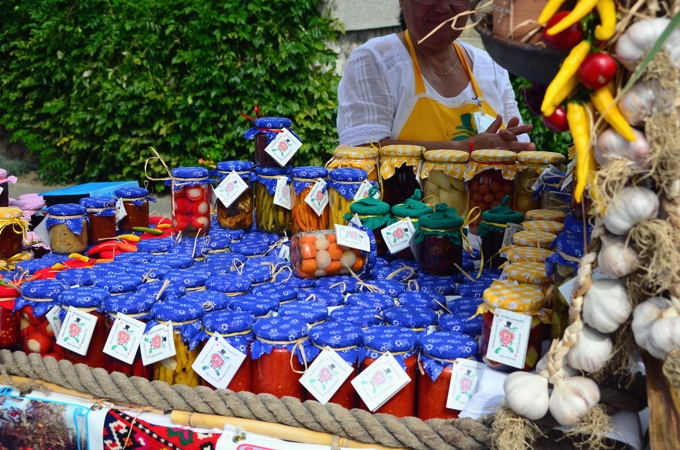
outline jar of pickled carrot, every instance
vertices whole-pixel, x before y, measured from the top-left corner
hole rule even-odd
[[[229,229],[246,230],[251,228],[253,224],[255,207],[253,193],[254,165],[252,161],[222,161],[217,163],[217,174],[222,180],[234,172],[246,183],[247,187],[231,204],[227,205],[219,198],[217,199],[216,208],[217,221],[222,228]]]
[[[510,223],[518,224],[522,222],[524,218],[524,214],[519,211],[513,210],[508,204],[510,197],[506,194],[499,204],[485,211],[481,215],[481,221],[478,227],[478,234],[481,239],[481,243],[482,261],[486,267],[498,268],[505,262],[505,258],[501,254],[505,237],[505,231]]]
[[[0,259],[6,260],[22,252],[28,226],[28,221],[23,217],[21,209],[12,207],[0,207]]]
[[[464,216],[467,212],[467,205],[468,197],[465,185],[464,176],[465,169],[470,156],[468,152],[456,150],[429,150],[424,153],[424,161],[420,170],[420,177],[423,188],[424,199],[430,204],[445,203],[450,207],[456,209],[459,215]]]
[[[351,203],[360,199],[359,194],[362,183],[367,179],[367,175],[365,171],[361,169],[351,168],[339,168],[328,171],[329,220],[328,228],[333,228],[335,224],[347,225],[348,221],[345,216],[350,212],[350,207]],[[377,184],[372,185],[377,187]]]
[[[459,268],[462,264],[462,228],[464,221],[457,213],[456,209],[448,207],[445,203],[436,204],[433,212],[420,216],[419,225],[413,237],[416,250],[416,259],[426,273],[433,275],[451,275],[459,272]]]
[[[329,228],[329,215],[327,187],[326,179],[328,175],[328,170],[322,167],[309,166],[293,167],[290,174],[292,189],[293,207],[291,211],[291,233],[325,230]]]
[[[393,206],[402,203],[413,195],[416,189],[420,189],[419,173],[425,149],[424,147],[415,145],[387,145],[380,148],[380,176],[382,188],[382,199]]]
[[[369,147],[361,147],[339,146],[334,151],[333,156],[326,165],[327,170],[331,170],[339,168],[355,168],[363,170],[367,173],[367,179],[377,183],[379,180],[379,160],[380,152],[377,148]]]
[[[95,245],[107,238],[116,237],[115,199],[107,197],[85,197],[80,200],[80,204],[86,208],[89,223],[88,232],[88,245]]]
[[[377,413],[386,413],[399,417],[414,416],[416,412],[417,388],[417,364],[419,347],[418,342],[418,333],[403,327],[391,325],[380,325],[366,328],[363,339],[366,353],[359,370],[367,368],[379,358],[389,352],[399,363],[406,372],[411,381],[381,406],[372,412]],[[360,408],[367,409],[365,403],[360,399]]]
[[[441,419],[456,419],[461,411],[446,407],[447,399],[454,367],[457,359],[471,358],[478,355],[478,345],[475,339],[467,335],[454,331],[435,331],[422,337],[420,353],[420,360],[423,370],[418,376],[417,415],[420,419],[425,420],[436,418]]]
[[[51,355],[54,349],[56,340],[55,331],[45,316],[52,308],[59,305],[57,298],[66,288],[60,281],[52,279],[25,281],[20,287],[20,294],[15,303],[15,311],[19,313],[21,348],[26,353],[38,353],[43,356]]]
[[[291,222],[291,210],[285,207],[274,203],[277,185],[282,178],[285,183],[286,189],[290,189],[288,181],[289,168],[261,167],[257,166],[255,170],[256,175],[254,183],[255,211],[256,228],[260,231],[274,233],[283,233],[290,230]]]
[[[46,224],[50,237],[50,246],[53,252],[62,254],[81,253],[87,249],[88,243],[88,221],[86,209],[82,205],[71,203],[51,205],[47,211]]]
[[[363,348],[362,338],[363,330],[358,326],[350,323],[336,322],[324,322],[311,327],[309,333],[311,345],[309,349],[310,363],[324,350],[329,350],[334,352],[357,371],[362,358]],[[340,404],[346,408],[351,409],[358,406],[358,395],[351,383],[351,376],[345,380],[331,397],[328,402]],[[324,383],[333,382],[333,377],[337,375],[330,370],[319,373],[326,379],[318,381]]]
[[[251,347],[253,370],[252,388],[254,393],[268,393],[280,398],[286,396],[294,397],[301,400],[305,399],[305,390],[299,380],[306,367],[309,360],[308,355],[309,340],[307,323],[299,319],[287,317],[267,317],[256,320],[253,329],[255,337]]]
[[[211,188],[208,170],[202,167],[179,167],[171,170],[171,178],[170,182],[172,193],[172,209],[173,227],[184,235],[188,236],[205,235],[210,231],[210,198]]]
[[[120,231],[132,231],[134,227],[149,227],[149,202],[155,200],[149,197],[149,190],[139,187],[127,187],[118,189],[113,193],[124,209],[125,215],[117,224]]]
[[[19,294],[19,290],[15,285],[0,279],[0,349],[7,349],[14,350],[19,346],[20,340],[20,334],[19,317],[16,311],[14,311],[15,301]]]

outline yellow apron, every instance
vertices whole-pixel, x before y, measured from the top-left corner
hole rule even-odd
[[[405,39],[413,62],[416,93],[416,102],[397,138],[401,140],[426,140],[430,141],[461,140],[472,137],[478,133],[474,120],[474,113],[482,112],[494,118],[498,115],[489,104],[484,100],[480,89],[473,75],[463,50],[458,44],[453,44],[472,86],[477,101],[454,107],[450,107],[441,103],[435,99],[427,96],[425,85],[416,54],[409,33],[405,31]]]

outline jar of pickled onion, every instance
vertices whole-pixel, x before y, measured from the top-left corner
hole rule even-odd
[[[420,177],[423,188],[424,199],[430,204],[445,203],[450,207],[456,209],[459,215],[464,216],[467,212],[467,204],[468,198],[464,178],[465,169],[470,156],[468,152],[456,150],[429,150],[424,153],[424,161],[420,170]]]

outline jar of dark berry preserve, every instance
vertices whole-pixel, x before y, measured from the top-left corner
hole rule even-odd
[[[457,213],[456,209],[449,207],[443,203],[435,205],[434,212],[421,216],[419,226],[413,237],[416,250],[416,258],[422,267],[423,271],[433,275],[451,275],[459,272],[458,267],[462,265],[462,228],[464,221]]]

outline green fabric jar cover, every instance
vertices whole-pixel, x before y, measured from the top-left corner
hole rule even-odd
[[[354,214],[358,215],[362,225],[370,229],[375,230],[386,225],[390,224],[393,220],[390,213],[390,205],[386,202],[375,198],[374,195],[378,192],[378,188],[374,186],[369,191],[368,196],[359,200],[355,201],[350,204],[350,212],[344,215],[345,220],[350,221]]]
[[[402,203],[392,206],[391,211],[395,218],[395,220],[400,220],[404,218],[409,217],[413,222],[417,222],[420,217],[433,211],[431,206],[421,201],[422,196],[422,192],[420,189],[416,189],[411,197],[407,199]]]
[[[514,210],[507,205],[510,199],[509,195],[506,195],[497,206],[485,211],[481,215],[481,222],[478,228],[478,235],[482,238],[491,231],[503,232],[507,223],[521,223],[524,219],[524,215],[522,212]]]
[[[445,203],[440,203],[435,205],[434,212],[421,216],[419,222],[419,227],[417,228],[413,238],[416,243],[421,243],[426,236],[446,236],[453,245],[462,245],[462,236],[461,228],[464,222],[463,218],[459,216],[456,209],[450,207]]]

